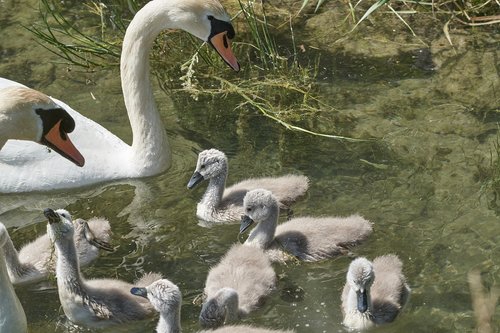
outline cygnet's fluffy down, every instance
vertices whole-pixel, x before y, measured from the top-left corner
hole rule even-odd
[[[251,232],[245,244],[265,250],[272,260],[282,262],[295,257],[304,261],[316,261],[347,253],[348,249],[366,239],[372,233],[372,223],[357,214],[346,217],[305,217],[295,218],[277,226],[279,211],[278,201],[270,191],[262,189],[256,189],[247,193],[244,200],[245,215],[241,219],[240,233],[248,229],[253,223],[258,224]]]
[[[148,299],[160,315],[156,330],[157,333],[181,333],[181,311],[182,295],[177,285],[166,279],[161,279],[145,287],[134,287],[129,291],[134,295],[143,297]],[[274,330],[254,327],[246,325],[242,325],[234,326],[232,325],[213,330],[200,331],[199,333],[287,333],[293,333],[293,330]]]
[[[349,328],[354,329],[365,329],[375,325],[391,322],[395,319],[409,298],[410,290],[402,270],[402,262],[396,255],[390,254],[375,258],[372,262],[365,258],[358,258],[351,262],[346,278],[346,283],[344,287],[341,299],[342,301],[342,311],[344,315],[343,324]]]
[[[199,317],[200,325],[205,328],[215,328],[238,320],[261,305],[265,297],[269,295],[275,287],[276,275],[267,256],[262,250],[240,244],[234,244],[216,266],[211,269],[207,277],[204,292],[206,298]]]
[[[207,222],[222,223],[238,222],[243,212],[243,199],[248,191],[258,188],[264,188],[272,191],[278,200],[281,208],[288,209],[289,205],[305,194],[309,186],[309,181],[307,177],[300,175],[294,175],[290,174],[279,177],[275,177],[253,178],[242,181],[225,189],[226,180],[228,173],[228,161],[226,155],[221,151],[213,149],[203,151],[199,154],[196,169],[188,184],[188,188],[192,188],[205,179],[210,181],[201,200],[197,206],[197,217]]]
[[[3,247],[8,240],[10,240],[7,230],[4,225],[0,222],[0,332],[5,333],[15,332],[16,333],[27,333],[27,320],[22,306],[16,294],[9,277],[5,260],[4,255]]]
[[[56,255],[51,242],[47,234],[44,234],[33,241],[23,246],[19,252],[15,249],[12,241],[9,236],[6,241],[4,248],[9,275],[13,284],[24,284],[37,282],[47,278],[49,274],[55,272]],[[75,231],[74,238],[81,267],[88,265],[99,256],[99,250],[102,249],[109,251],[113,250],[109,243],[111,236],[111,228],[108,220],[101,218],[92,218],[88,222],[82,219],[78,219],[74,221]]]
[[[65,315],[76,324],[97,328],[123,323],[134,320],[142,320],[154,314],[154,310],[149,301],[131,295],[130,290],[134,285],[117,279],[95,279],[87,280],[81,275],[77,253],[74,241],[74,227],[69,213],[62,209],[55,211],[47,208],[44,213],[48,220],[47,231],[50,239],[55,245],[57,253],[56,275],[59,297]],[[160,274],[146,274],[135,285],[145,286],[160,278]]]

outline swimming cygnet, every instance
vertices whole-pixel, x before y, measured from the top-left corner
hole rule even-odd
[[[18,253],[15,248],[11,239],[7,233],[7,238],[3,247],[5,254],[9,276],[13,284],[21,284],[37,282],[47,278],[49,274],[55,272],[55,265],[56,259],[52,244],[47,234],[42,235],[33,241],[23,246]],[[74,224],[75,228],[74,239],[81,267],[88,265],[99,256],[99,248],[108,251],[114,250],[109,244],[111,233],[110,223],[105,218],[92,218],[88,222],[82,219],[75,220]]]
[[[181,333],[181,325],[180,321],[181,315],[181,311],[182,295],[177,285],[166,279],[162,279],[154,282],[150,285],[146,287],[133,288],[129,291],[135,295],[147,298],[159,313],[160,317],[156,330],[157,333]],[[294,333],[290,330],[272,330],[244,325],[232,326],[232,325],[213,330],[203,330],[198,333],[286,333]]]
[[[6,227],[0,222],[0,332],[10,332],[23,333],[27,332],[27,320],[23,308],[16,295],[8,274],[3,247],[9,238]]]
[[[129,321],[144,319],[154,314],[154,309],[148,301],[130,295],[130,289],[133,285],[117,279],[99,279],[85,280],[80,271],[78,258],[74,240],[74,227],[69,213],[62,209],[55,211],[49,208],[44,210],[44,215],[48,219],[47,232],[52,242],[54,242],[57,253],[56,275],[59,297],[65,315],[74,323],[96,328],[104,327]],[[135,285],[145,286],[162,277],[159,274],[145,274]]]
[[[234,244],[216,266],[212,268],[208,274],[204,291],[205,300],[199,317],[200,325],[204,328],[215,328],[238,320],[262,305],[264,299],[275,288],[276,276],[269,259],[262,250],[242,244]]]
[[[410,290],[409,286],[405,283],[405,278],[402,272],[402,261],[395,255],[390,254],[378,257],[374,259],[373,264],[365,258],[358,258],[351,262],[346,279],[347,280],[342,293],[342,309],[344,316],[343,324],[349,328],[354,329],[365,329],[378,324],[388,323],[393,321],[401,310],[409,298]]]
[[[292,258],[292,256],[304,261],[316,261],[328,258],[333,256],[347,253],[348,249],[366,239],[372,231],[372,223],[357,214],[346,217],[306,217],[294,218],[277,226],[279,212],[278,201],[270,191],[262,189],[256,189],[247,193],[244,199],[245,214],[241,220],[240,233],[244,233],[254,222],[258,225],[252,230],[245,244],[257,247],[266,251],[272,261],[283,262]]]
[[[243,213],[243,198],[248,191],[258,188],[264,188],[270,190],[274,193],[280,204],[281,208],[285,209],[299,197],[304,195],[309,186],[309,181],[307,177],[300,175],[294,175],[290,174],[279,177],[251,178],[225,188],[226,180],[228,172],[228,161],[226,155],[221,151],[213,149],[203,151],[199,154],[196,169],[187,186],[190,189],[194,188],[197,184],[206,179],[210,182],[201,200],[197,205],[197,217],[205,221],[220,223],[238,222]]]

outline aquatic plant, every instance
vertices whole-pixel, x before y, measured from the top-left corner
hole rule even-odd
[[[268,21],[263,1],[239,0],[240,10],[236,16],[240,40],[249,40],[249,42],[236,42],[234,47],[239,59],[243,59],[245,76],[241,78],[233,76],[229,78],[216,75],[206,64],[218,63],[212,52],[208,52],[207,44],[201,46],[191,38],[187,43],[173,35],[166,41],[161,38],[157,40],[152,53],[153,70],[159,81],[162,88],[185,93],[196,99],[201,95],[213,96],[234,95],[239,101],[235,109],[250,108],[273,120],[288,129],[335,139],[354,141],[363,141],[336,134],[335,123],[329,123],[328,132],[317,132],[309,126],[322,112],[332,113],[337,111],[315,96],[319,85],[316,81],[318,67],[318,60],[311,63],[299,63],[297,56],[291,17],[288,25],[293,49],[279,48],[271,30],[277,30]],[[51,0],[41,0],[42,24],[27,27],[38,39],[39,43],[52,52],[60,56],[69,64],[93,70],[97,67],[116,66],[119,61],[120,43],[126,24],[126,20],[131,17],[138,3],[128,1],[117,5],[94,2],[82,9],[84,14],[91,13],[93,27],[82,27],[65,17],[64,6]],[[172,48],[172,44],[180,45],[179,58],[189,59],[179,68],[161,58],[167,50]],[[180,77],[179,81],[171,81],[171,77]]]
[[[417,36],[411,24],[403,17],[410,15],[424,13],[431,13],[434,18],[440,19],[443,23],[443,30],[450,45],[453,45],[450,35],[450,24],[455,23],[469,27],[485,26],[489,25],[500,24],[500,15],[498,15],[500,5],[499,1],[485,0],[460,1],[462,0],[440,1],[396,0],[371,0],[369,8],[363,11],[363,5],[367,1],[360,0],[354,3],[349,0],[347,4],[349,8],[349,15],[354,22],[350,32],[353,32],[360,24],[377,11],[381,11],[384,7],[389,8],[386,12],[396,16],[409,30],[413,36]],[[314,12],[317,12],[319,8],[326,0],[318,0]],[[301,11],[309,4],[310,0],[304,0],[300,9]],[[357,12],[363,12],[361,18],[357,19]]]

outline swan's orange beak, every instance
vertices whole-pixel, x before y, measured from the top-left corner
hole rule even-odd
[[[48,132],[42,139],[42,143],[53,149],[61,155],[74,163],[78,166],[82,167],[85,163],[85,159],[75,147],[69,138],[67,134],[61,130],[61,124],[62,120],[59,120]]]
[[[227,35],[227,31],[224,31],[218,34],[217,34],[210,38],[209,42],[223,59],[232,69],[238,72],[240,70],[240,66],[235,56],[232,51],[231,46],[231,41]]]

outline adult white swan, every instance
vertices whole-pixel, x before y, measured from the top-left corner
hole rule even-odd
[[[11,140],[7,142],[0,152],[0,192],[13,192],[40,191],[81,186],[110,180],[154,175],[166,170],[170,162],[170,151],[164,127],[154,101],[150,80],[148,55],[155,38],[163,29],[182,29],[209,43],[234,70],[239,71],[239,65],[231,49],[230,42],[235,34],[228,15],[217,0],[153,0],[146,4],[135,16],[127,29],[123,43],[121,59],[121,77],[123,94],[133,134],[133,141],[131,146],[98,124],[75,111],[62,102],[54,99],[56,103],[67,111],[75,121],[76,126],[71,138],[86,160],[85,167],[80,168],[52,154],[45,148],[32,142]],[[21,84],[5,79],[0,79],[0,89]]]

